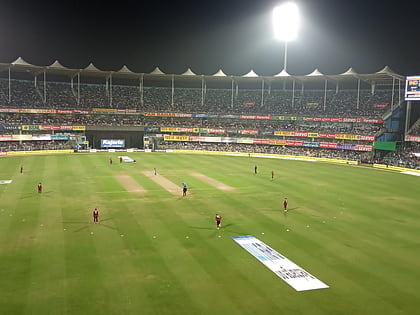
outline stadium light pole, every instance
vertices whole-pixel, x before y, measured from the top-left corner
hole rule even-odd
[[[284,62],[284,66],[283,70],[287,72],[287,54],[288,42],[296,39],[297,37],[300,21],[300,17],[298,7],[295,3],[291,2],[286,2],[278,6],[273,9],[273,22],[274,32],[275,38],[285,43]]]

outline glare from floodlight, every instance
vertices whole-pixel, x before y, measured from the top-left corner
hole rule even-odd
[[[287,2],[280,5],[273,10],[273,22],[275,37],[276,38],[282,41],[288,42],[296,39],[300,22],[299,10],[296,4],[292,2]]]

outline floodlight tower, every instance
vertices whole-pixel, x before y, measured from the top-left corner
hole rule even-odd
[[[288,42],[296,39],[300,22],[299,10],[296,4],[292,2],[286,2],[276,7],[273,11],[273,22],[274,32],[275,38],[285,43],[284,64],[283,70],[286,72],[287,70],[287,48]]]

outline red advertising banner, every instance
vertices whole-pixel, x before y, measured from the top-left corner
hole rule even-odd
[[[270,139],[253,139],[253,144],[268,144],[266,145],[270,144]]]
[[[40,125],[40,130],[52,131],[69,130],[73,130],[73,126],[61,125],[42,125],[41,127]]]
[[[144,116],[163,117],[176,117],[176,113],[144,113]]]
[[[258,130],[240,130],[240,134],[249,135],[258,135]]]
[[[286,145],[295,146],[303,146],[303,141],[296,141],[290,140],[286,140]]]
[[[388,104],[384,103],[380,104],[375,104],[374,107],[379,108],[384,108],[388,106]]]
[[[343,122],[355,122],[358,120],[355,118],[343,118]]]
[[[179,132],[185,132],[192,133],[197,131],[195,129],[197,128],[178,127],[177,130]]]
[[[418,136],[406,135],[405,137],[405,141],[418,142],[420,142],[420,136]]]
[[[337,143],[327,142],[320,142],[320,148],[327,148],[336,149],[338,144]]]
[[[308,133],[306,132],[292,132],[292,134],[290,135],[297,137],[308,137]]]
[[[375,136],[363,135],[357,135],[356,138],[356,140],[367,141],[373,141],[375,140]]]
[[[192,114],[186,113],[177,113],[176,112],[175,117],[185,117],[189,118],[192,117]]]
[[[383,121],[382,119],[372,118],[351,118],[331,117],[303,117],[304,122],[305,121],[313,121],[332,122],[351,122],[370,123],[382,123]]]
[[[78,114],[91,115],[92,113],[92,111],[90,110],[74,110],[74,114]]]
[[[9,113],[17,113],[21,111],[19,109],[5,108],[0,108],[0,112]]]
[[[83,114],[88,115],[92,114],[92,111],[88,110],[67,110],[59,109],[55,111],[57,112],[55,113],[60,114]]]
[[[7,152],[1,151],[0,152],[0,156],[7,156]]]
[[[55,113],[60,114],[74,114],[74,110],[62,110],[60,109]]]
[[[242,119],[260,119],[271,120],[272,118],[272,116],[268,115],[240,115],[239,118]]]
[[[50,113],[56,113],[56,110],[54,109],[20,109],[19,112],[22,113],[33,113],[37,114]]]
[[[11,141],[12,139],[12,135],[0,135],[0,141]]]

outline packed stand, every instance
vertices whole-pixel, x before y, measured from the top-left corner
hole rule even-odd
[[[189,142],[163,142],[159,146],[159,150],[166,150],[170,149],[175,150],[204,150],[209,151],[232,152],[240,152],[248,154],[254,153],[265,154],[273,154],[286,155],[303,156],[323,158],[342,159],[356,161],[361,161],[364,157],[370,153],[346,150],[331,150],[320,148],[293,147],[275,146],[263,145],[241,144],[232,144],[218,143],[204,144]]]
[[[357,90],[341,90],[337,92],[328,89],[326,95],[324,90],[288,90],[234,89],[190,88],[175,87],[172,94],[172,87],[150,87],[146,86],[141,90],[140,86],[130,85],[90,84],[84,83],[80,85],[60,82],[47,82],[44,91],[44,82],[40,81],[36,88],[33,81],[11,79],[11,99],[9,103],[8,86],[8,80],[0,78],[0,107],[19,108],[91,109],[100,108],[134,109],[138,111],[151,112],[167,112],[253,114],[307,115],[336,116],[364,116],[377,117],[384,114],[391,107],[391,100],[396,105],[401,101],[396,94],[392,100],[391,90],[377,89],[373,95],[370,90],[360,90],[359,97],[359,104],[357,104]]]

